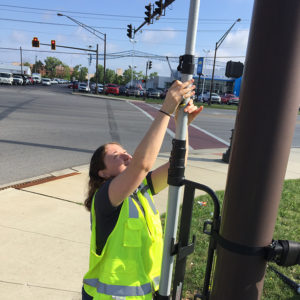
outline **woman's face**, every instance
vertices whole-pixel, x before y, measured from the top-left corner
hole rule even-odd
[[[126,169],[130,162],[132,158],[132,156],[126,152],[126,151],[122,146],[115,144],[108,144],[106,147],[106,153],[104,157],[104,161],[106,168],[107,169],[99,171],[99,175],[102,177],[107,178],[114,177],[118,175]]]

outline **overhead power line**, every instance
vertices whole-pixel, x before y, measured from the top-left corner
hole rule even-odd
[[[166,56],[164,55],[160,55],[148,53],[140,51],[127,50],[129,51],[124,51],[112,53],[107,53],[106,55],[107,59],[117,59],[129,57],[145,58],[155,60],[166,61]],[[45,53],[49,53],[54,54],[53,51],[49,50],[38,50],[26,49],[22,49],[22,51],[26,52]],[[73,52],[55,51],[55,54],[59,54],[80,55],[87,55],[87,53],[83,52]],[[218,56],[218,59],[233,58],[243,58],[246,56]],[[179,59],[179,56],[168,56],[169,60],[173,62],[177,63]],[[20,50],[19,48],[8,48],[0,47],[0,51],[1,50],[21,51]],[[101,58],[102,60],[103,54],[99,54],[99,58]],[[198,57],[195,57],[195,64],[197,61]],[[214,57],[207,57],[207,59],[211,59]],[[92,54],[93,57],[96,54]]]
[[[77,25],[69,24],[56,23],[37,21],[15,19],[1,18],[0,19],[1,20],[6,21],[21,22],[37,24],[49,25],[60,26],[77,27]],[[167,32],[186,32],[186,30],[182,29],[183,30],[175,29],[143,29],[143,31],[147,31],[162,32],[162,31]],[[126,30],[126,28],[124,27],[107,27],[103,26],[99,27],[97,26],[93,26],[93,28],[104,29],[122,30]],[[223,29],[217,30],[199,30],[196,32],[218,32],[222,31],[223,33]],[[249,31],[245,29],[246,30],[235,30],[238,31]]]
[[[118,17],[125,18],[130,18],[130,19],[134,18],[139,19],[143,19],[143,17],[137,16],[123,15],[107,14],[101,13],[87,12],[83,12],[64,10],[59,10],[60,12],[72,14],[87,15],[90,17],[91,15],[98,16]],[[55,15],[58,11],[58,10],[43,8],[39,8],[23,6],[0,4],[0,6],[5,7],[15,8],[22,9],[27,9],[31,11],[35,10],[40,11],[50,11],[55,12]],[[202,21],[208,22],[206,21],[219,22],[231,22],[234,20],[232,19],[212,19],[206,18],[204,19],[199,19],[200,23]],[[188,18],[179,18],[165,17],[164,19],[174,20],[178,21],[179,20],[188,20]],[[249,22],[249,20],[247,19],[243,19],[244,22]]]

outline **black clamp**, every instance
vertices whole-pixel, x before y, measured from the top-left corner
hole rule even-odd
[[[185,140],[181,140],[173,139],[172,142],[172,149],[169,161],[170,162],[170,166],[168,172],[168,184],[174,186],[181,186],[183,185],[185,166],[186,142]]]
[[[177,254],[177,259],[180,260],[186,257],[194,252],[195,240],[195,235],[193,235],[192,243],[186,246],[182,246],[180,242],[176,244],[174,238],[171,239],[171,244],[170,255],[173,256]]]
[[[179,57],[179,66],[178,64],[177,70],[181,72],[183,74],[188,74],[193,75],[194,73],[194,56],[192,55],[186,54],[184,55]]]

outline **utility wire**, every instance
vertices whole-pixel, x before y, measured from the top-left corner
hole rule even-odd
[[[6,21],[21,22],[37,24],[50,25],[59,26],[78,27],[78,25],[68,24],[56,23],[37,21],[33,21],[16,19],[2,18],[0,18],[0,20]],[[143,29],[143,31],[147,31],[160,32],[164,31],[165,32],[186,32],[186,30],[185,29],[179,30],[181,29]],[[102,27],[96,26],[92,26],[90,27],[101,29],[123,30],[127,30],[126,29],[125,27],[114,27],[100,26]],[[213,30],[197,30],[197,32],[223,32],[224,30],[222,29],[218,30],[217,28],[216,30],[212,29]],[[234,31],[248,31],[248,29],[241,29],[239,30],[231,30]]]
[[[90,17],[91,15],[100,16],[116,17],[129,18],[132,20],[132,18],[140,19],[144,19],[144,17],[136,16],[123,15],[105,14],[89,12],[82,12],[63,10],[59,10],[61,12],[74,14],[87,15]],[[32,11],[32,10],[45,11],[52,11],[56,13],[59,11],[57,10],[44,8],[27,7],[23,6],[10,5],[0,4],[0,6],[7,7],[15,8],[28,9]],[[231,22],[234,20],[232,19],[199,19],[199,21],[214,21]],[[164,19],[177,20],[175,21],[181,20],[185,20],[186,22],[189,18],[180,18],[164,17]],[[243,19],[242,22],[249,22],[249,20],[247,19]]]

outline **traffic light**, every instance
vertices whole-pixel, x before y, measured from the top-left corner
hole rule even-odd
[[[56,44],[55,40],[51,40],[51,50],[56,50]]]
[[[243,73],[243,69],[244,67],[243,63],[239,62],[228,61],[226,65],[226,69],[225,74],[226,77],[237,78],[241,77]]]
[[[127,26],[127,35],[131,40],[132,38],[132,25],[130,24],[128,25]]]
[[[145,6],[146,10],[145,15],[148,16],[144,18],[147,23],[149,24],[151,23],[151,19],[152,9],[151,2],[149,5]]]
[[[160,1],[155,1],[155,5],[157,6],[154,11],[156,13],[160,15],[158,16],[161,16],[163,11],[163,0],[158,0]]]
[[[149,61],[148,65],[149,71],[152,67],[152,61]]]
[[[32,47],[39,47],[39,41],[37,37],[34,37],[32,41]]]

